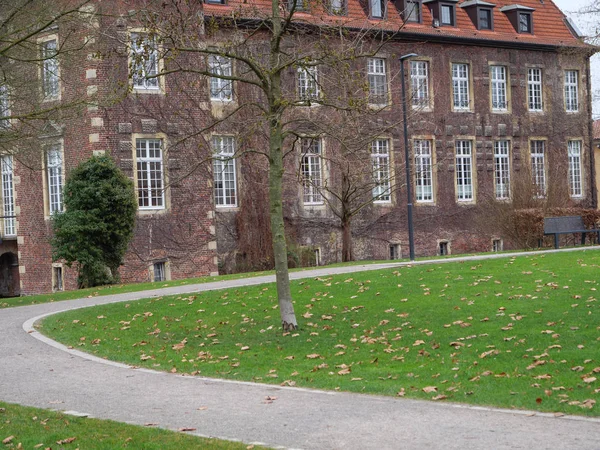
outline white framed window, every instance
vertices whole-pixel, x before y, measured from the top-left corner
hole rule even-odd
[[[3,210],[4,236],[16,236],[16,231],[15,207],[14,196],[14,181],[13,158],[9,154],[1,157],[2,189]]]
[[[7,130],[10,126],[10,110],[9,89],[7,84],[0,84],[0,130]]]
[[[297,91],[299,100],[304,101],[317,100],[320,95],[318,80],[318,70],[317,66],[310,66],[308,67],[299,67],[297,71]]]
[[[54,100],[58,99],[60,95],[59,72],[58,52],[57,39],[53,39],[41,42],[41,51],[42,65],[41,69],[42,87],[42,93],[45,100]]]
[[[415,162],[415,198],[416,202],[429,203],[433,203],[434,199],[433,190],[433,165],[432,144],[430,140],[414,140],[413,147]]]
[[[490,77],[491,91],[492,111],[507,111],[508,107],[507,82],[507,71],[505,66],[493,65],[495,66],[490,66]]]
[[[372,191],[373,199],[375,203],[389,203],[391,199],[390,157],[390,143],[389,139],[376,139],[371,142],[371,157],[373,176],[373,180],[375,184]]]
[[[131,64],[130,68],[133,86],[134,90],[160,90],[160,85],[158,76],[159,70],[159,62],[158,47],[155,39],[150,38],[146,33],[130,33],[131,47]]]
[[[537,197],[544,197],[546,194],[546,183],[545,160],[545,140],[532,140],[530,144],[531,169],[532,173],[532,181]]]
[[[212,136],[212,146],[214,154],[213,163],[213,178],[215,207],[237,207],[237,185],[236,166],[234,157],[235,153],[235,138],[232,136]]]
[[[532,17],[531,13],[527,12],[520,12],[518,16],[519,22],[519,33],[532,33]]]
[[[208,67],[209,71],[213,76],[210,77],[210,99],[214,101],[233,101],[233,81],[227,77],[233,77],[233,64],[231,58],[218,55],[209,55],[208,60]]]
[[[429,107],[430,103],[429,80],[429,63],[426,61],[416,61],[410,60],[410,76],[412,100],[411,101],[413,108],[424,108]]]
[[[63,154],[61,144],[56,144],[49,147],[46,152],[46,171],[47,183],[48,205],[48,211],[50,215],[63,211],[63,189],[64,185],[63,162]]]
[[[568,140],[568,156],[569,164],[568,175],[570,196],[573,198],[580,198],[583,196],[582,179],[582,151],[581,153],[582,142],[578,140]]]
[[[303,203],[306,205],[316,205],[323,204],[323,198],[321,193],[321,189],[323,180],[322,165],[322,142],[320,138],[308,138],[302,138],[300,142],[302,154],[301,157],[301,173],[303,189]]]
[[[494,142],[494,173],[495,195],[496,199],[503,200],[510,198],[510,143],[506,140],[502,140]]]
[[[386,105],[388,102],[388,88],[387,83],[386,60],[382,58],[369,58],[367,62],[367,67],[369,90],[369,103],[376,105]]]
[[[454,26],[455,22],[454,20],[454,16],[455,10],[453,5],[441,5],[441,24],[443,25]]]
[[[528,107],[529,111],[538,112],[543,111],[542,80],[542,69],[538,68],[528,68]]]
[[[469,65],[462,63],[453,63],[452,66],[453,99],[453,106],[455,110],[470,110],[470,99],[469,76]]]
[[[565,108],[567,112],[579,112],[578,91],[578,70],[566,70],[565,73],[564,88],[565,104]]]
[[[473,171],[473,165],[472,142],[468,140],[457,140],[455,144],[456,160],[456,176],[457,198],[458,202],[469,202],[474,200]]]
[[[162,139],[152,138],[148,139],[142,138],[136,140],[136,163],[137,185],[138,205],[140,210],[156,210],[165,208],[163,157],[163,143]]]
[[[346,0],[330,0],[328,5],[330,5],[328,9],[330,14],[339,16],[348,14],[347,13],[346,2]]]

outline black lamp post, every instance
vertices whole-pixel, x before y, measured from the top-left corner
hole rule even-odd
[[[407,217],[408,223],[409,243],[410,261],[414,261],[415,259],[413,220],[413,206],[412,183],[410,170],[409,145],[407,119],[407,105],[405,84],[404,61],[411,58],[419,56],[413,52],[400,57],[401,71],[402,97],[403,115],[404,135],[405,165],[407,185]]]

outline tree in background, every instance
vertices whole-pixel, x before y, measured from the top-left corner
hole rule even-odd
[[[65,184],[65,211],[53,216],[53,226],[55,235],[52,241],[54,260],[63,259],[69,267],[75,263],[79,274],[78,285],[82,288],[111,283],[119,280],[118,268],[122,263],[129,242],[133,235],[137,206],[137,202],[132,181],[121,172],[109,156],[93,157],[84,162],[71,172]]]

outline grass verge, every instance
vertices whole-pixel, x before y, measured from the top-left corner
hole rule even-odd
[[[0,402],[0,440],[3,449],[64,448],[79,448],[89,450],[113,450],[117,448],[123,448],[151,450],[178,450],[183,449],[224,450],[237,450],[246,449],[248,445],[213,439],[207,439],[159,429],[124,424],[112,421],[76,417],[56,412]]]
[[[597,349],[600,341],[598,286],[599,250],[537,255],[472,262],[435,264],[295,281],[293,285],[296,313],[301,321],[301,332],[281,335],[274,284],[190,295],[166,297],[78,310],[46,318],[40,330],[55,339],[98,356],[159,370],[267,383],[461,402],[465,403],[599,416],[596,400],[600,392],[600,363]]]

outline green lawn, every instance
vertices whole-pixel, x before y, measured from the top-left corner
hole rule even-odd
[[[600,393],[600,313],[597,297],[600,251],[592,249],[580,252],[534,255],[476,262],[433,264],[297,281],[291,285],[301,329],[298,333],[281,335],[275,285],[160,298],[74,311],[45,319],[41,331],[73,347],[128,364],[167,371],[258,382],[390,395],[598,416],[600,407],[595,405]]]
[[[0,441],[3,449],[60,449],[111,450],[118,449],[171,450],[192,449],[215,450],[240,450],[248,448],[245,444],[203,438],[187,435],[183,432],[178,433],[149,427],[134,426],[106,420],[75,417],[56,412],[0,402]]]

